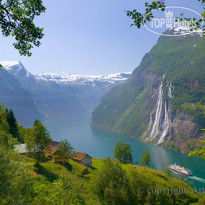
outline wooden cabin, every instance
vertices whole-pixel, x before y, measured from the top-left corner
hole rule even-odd
[[[79,163],[83,165],[88,167],[92,167],[92,157],[89,155],[85,153],[77,152],[72,151],[70,154],[70,158],[74,161]]]
[[[54,163],[65,164],[66,162],[66,158],[61,156],[57,156],[53,155],[52,158],[52,162]]]
[[[58,154],[58,150],[60,143],[61,142],[51,141],[48,146],[44,151],[45,156],[50,158],[53,163],[65,164],[66,160],[66,158],[62,156],[59,156]]]
[[[53,145],[49,145],[44,151],[45,156],[51,158],[52,158],[53,154],[54,156],[58,150],[57,148],[52,146]]]

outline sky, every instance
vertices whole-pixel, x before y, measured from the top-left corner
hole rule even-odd
[[[0,33],[0,61],[21,61],[27,70],[34,74],[45,72],[53,73],[82,74],[104,75],[119,72],[129,72],[134,70],[140,63],[143,57],[157,42],[159,36],[151,32],[144,27],[138,29],[135,27],[130,27],[132,20],[126,16],[125,10],[131,10],[136,9],[143,12],[145,0],[68,0],[48,0],[43,2],[47,9],[46,12],[36,19],[35,24],[44,28],[44,37],[41,41],[42,45],[38,48],[32,49],[32,57],[24,57],[20,56],[17,50],[13,48],[14,39],[10,37],[5,38]],[[168,0],[166,5],[183,6],[194,9],[200,13],[203,7],[195,0]]]

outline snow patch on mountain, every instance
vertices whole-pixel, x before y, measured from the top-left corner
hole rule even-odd
[[[191,31],[192,30],[188,27],[183,26],[175,28],[174,27],[174,32],[176,33],[173,33],[178,35],[179,34],[186,34],[184,35],[189,34],[194,35],[192,34],[197,33],[202,37],[203,32],[202,29],[195,30]]]
[[[18,75],[30,77],[33,75],[27,71],[24,67],[22,63],[19,61],[0,61],[0,63],[3,67],[5,69],[11,73],[15,75]]]
[[[94,86],[96,81],[97,82],[108,83],[115,84],[116,82],[120,82],[125,81],[131,76],[131,72],[126,72],[124,73],[118,73],[106,75],[88,75],[68,74],[64,74],[46,73],[42,73],[35,76],[35,78],[39,80],[50,81],[60,84],[79,84],[84,85],[92,83]]]
[[[125,81],[131,76],[131,72],[118,73],[106,75],[88,75],[68,74],[64,74],[46,73],[42,73],[35,75],[34,75],[30,73],[26,70],[21,62],[17,61],[0,61],[0,63],[6,70],[15,75],[17,75],[21,77],[26,77],[31,78],[29,77],[35,78],[38,82],[38,80],[46,82],[52,82],[63,85],[89,85],[96,86],[96,83],[113,84],[117,84],[121,83]]]

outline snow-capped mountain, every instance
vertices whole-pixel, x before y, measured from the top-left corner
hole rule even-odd
[[[114,84],[117,82],[123,82],[127,80],[131,75],[131,72],[127,72],[123,73],[118,73],[107,75],[86,75],[70,74],[72,75],[66,74],[62,74],[46,73],[42,73],[35,76],[35,78],[39,80],[50,81],[55,82],[61,84],[71,84],[88,85],[90,84],[95,85],[95,82],[109,83]]]
[[[90,85],[95,86],[96,83],[113,84],[117,84],[121,83],[125,81],[131,76],[131,72],[118,73],[106,75],[88,75],[68,74],[64,74],[46,73],[42,73],[35,75],[32,74],[26,70],[21,62],[17,61],[0,61],[0,63],[6,70],[15,75],[22,77],[35,78],[38,82],[38,80],[48,82],[54,82],[58,84],[67,85]]]
[[[11,73],[17,75],[21,75],[22,77],[25,76],[30,77],[33,75],[30,73],[24,68],[23,64],[19,61],[0,61],[0,63],[4,68],[5,69]]]
[[[100,101],[101,97],[111,88],[124,82],[131,76],[131,73],[118,73],[105,76],[101,75],[92,75],[62,74],[45,73],[34,75],[27,71],[20,61],[0,61],[0,63],[3,67],[0,72],[0,104],[4,104],[9,108],[13,109],[19,122],[26,126],[31,126],[35,119],[45,120],[49,118],[62,117],[66,117],[70,118],[82,116],[84,114],[91,113]]]

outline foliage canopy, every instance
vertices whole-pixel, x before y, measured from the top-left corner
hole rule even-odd
[[[114,158],[115,158],[121,162],[124,163],[132,163],[132,150],[130,145],[128,144],[123,143],[125,142],[117,142],[114,150]]]
[[[69,143],[67,139],[63,140],[62,140],[59,146],[58,151],[59,153],[58,154],[68,159],[69,157],[69,153],[72,149],[73,151],[73,148],[70,143]]]
[[[148,21],[151,21],[153,17],[154,17],[152,12],[155,11],[160,11],[158,10],[164,11],[166,7],[166,0],[159,0],[157,1],[153,1],[150,3],[146,2],[145,5],[145,11],[146,12],[142,13],[139,12],[135,9],[131,11],[127,11],[127,16],[132,18],[131,19],[135,22],[130,26],[136,26],[139,28]],[[199,19],[193,27],[193,29],[198,30],[198,29],[202,29],[204,34],[205,32],[205,30],[203,26],[201,26],[201,24],[205,19],[205,10],[201,15],[201,19]],[[203,8],[205,8],[204,6],[205,0],[196,0],[202,4]],[[191,21],[191,16],[190,18],[186,20],[189,21]],[[184,15],[182,14],[181,14],[180,17]],[[180,19],[179,16],[178,19]]]
[[[29,136],[27,141],[26,142],[28,151],[32,154],[37,161],[37,165],[39,165],[40,161],[44,155],[44,151],[47,147],[51,139],[48,132],[41,122],[39,121],[35,121],[33,128],[33,130],[32,135]]]
[[[202,149],[193,151],[189,153],[189,156],[195,156],[200,157],[205,160],[205,140],[203,140],[200,142],[204,144],[203,145]],[[201,129],[204,131],[205,131],[205,129]]]
[[[147,151],[146,150],[142,156],[141,154],[142,159],[141,164],[145,165],[146,166],[150,166],[150,162],[151,158],[150,153]]]
[[[43,11],[44,13],[46,9],[43,5],[43,4],[42,0],[4,0],[6,1],[0,0],[0,27],[2,31],[3,36],[7,37],[11,36],[15,38],[16,42],[13,44],[15,48],[19,50],[20,55],[28,56],[32,56],[30,50],[35,46],[39,47],[41,43],[40,44],[40,39],[42,39],[44,35],[43,33],[43,29],[38,27],[34,24],[35,17],[40,15]]]

